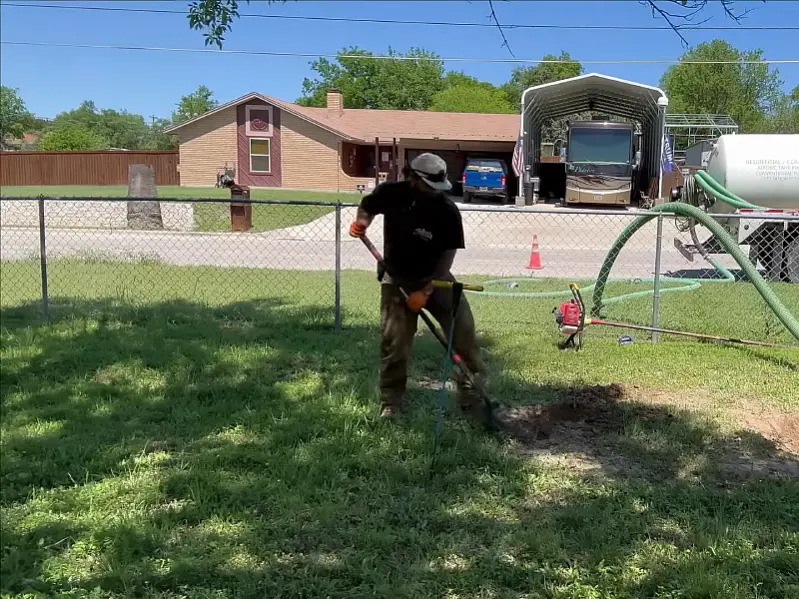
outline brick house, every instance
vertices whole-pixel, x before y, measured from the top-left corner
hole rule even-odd
[[[337,191],[356,191],[359,184],[372,188],[376,180],[394,179],[406,161],[425,151],[434,151],[447,161],[450,179],[457,184],[467,157],[504,157],[509,167],[520,124],[519,115],[354,109],[344,109],[342,95],[333,89],[328,93],[326,108],[308,108],[257,93],[250,93],[167,130],[179,138],[180,184],[188,186],[215,185],[219,172],[226,167],[235,169],[235,182],[253,187],[279,187],[297,189]]]

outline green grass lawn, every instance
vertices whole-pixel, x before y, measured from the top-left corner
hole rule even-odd
[[[779,450],[766,427],[751,426],[750,415],[785,431],[798,415],[799,350],[752,350],[667,339],[655,346],[636,333],[634,345],[618,346],[617,331],[591,329],[583,353],[557,351],[551,308],[561,300],[469,297],[486,351],[492,395],[514,405],[546,404],[572,398],[594,385],[623,384],[628,394],[611,407],[613,426],[598,421],[552,429],[550,438],[530,445],[480,432],[458,416],[449,398],[436,472],[430,476],[437,387],[426,383],[440,376],[441,350],[427,333],[416,340],[407,417],[396,427],[376,423],[377,285],[373,273],[345,272],[342,283],[344,329],[332,331],[333,273],[307,273],[54,260],[50,262],[51,324],[40,322],[36,263],[0,264],[2,336],[2,461],[0,465],[2,520],[0,591],[14,597],[160,598],[369,597],[689,598],[799,597],[799,485],[797,456]],[[663,326],[787,341],[748,284],[735,283],[662,296]],[[652,299],[640,298],[608,307],[608,317],[647,322]],[[799,306],[796,286],[776,289],[785,303]],[[640,290],[641,286],[613,283],[608,296]],[[537,289],[565,289],[564,282],[545,281]]]
[[[261,205],[255,204],[253,208],[253,230],[264,231],[304,224],[331,212],[332,207],[305,205],[307,206]],[[52,197],[125,197],[127,193],[127,186],[6,186],[1,189],[2,196],[31,197],[41,195]],[[252,189],[251,199],[264,200],[335,202],[359,202],[360,196],[350,193],[322,192],[275,189]],[[230,231],[230,214],[227,202],[219,203],[197,203],[194,208],[198,231]],[[159,197],[168,198],[210,198],[229,199],[230,194],[229,190],[211,187],[158,186]]]

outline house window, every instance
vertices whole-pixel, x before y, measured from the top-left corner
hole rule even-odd
[[[250,149],[250,173],[271,173],[271,167],[270,144],[271,140],[267,139],[249,139]]]
[[[246,119],[246,135],[249,137],[271,137],[273,133],[272,118],[273,115],[271,106],[261,105],[247,105],[245,109]]]

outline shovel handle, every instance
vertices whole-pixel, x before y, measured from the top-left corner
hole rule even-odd
[[[437,280],[433,280],[431,283],[434,288],[449,289],[453,287],[456,284],[450,281]],[[467,291],[480,292],[484,291],[484,287],[479,285],[467,284],[461,284],[462,289]]]
[[[382,268],[391,276],[391,272],[387,268],[381,253],[366,235],[360,237],[361,240]],[[446,349],[449,345],[447,340],[424,311],[420,313],[422,319],[436,338]],[[461,356],[456,352],[452,351],[452,356],[453,362],[462,367],[464,366]],[[408,294],[402,286],[397,286],[404,298],[407,300]]]
[[[364,244],[376,260],[384,269],[385,267],[384,258],[376,247],[366,235],[364,235],[360,238]],[[452,288],[455,283],[450,281],[438,280],[433,280],[431,283],[434,288],[447,289]],[[478,292],[484,291],[484,287],[479,285],[467,284],[461,284],[463,290]],[[407,295],[403,289],[402,293],[407,296]]]

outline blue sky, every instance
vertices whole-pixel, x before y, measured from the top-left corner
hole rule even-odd
[[[91,98],[101,108],[125,109],[145,115],[169,116],[179,98],[205,83],[221,103],[255,90],[291,101],[300,95],[303,78],[313,75],[307,58],[9,46],[4,44],[0,53],[0,77],[3,85],[18,87],[31,112],[47,118]],[[344,46],[355,45],[383,54],[389,46],[401,51],[413,46],[434,50],[443,57],[509,58],[497,30],[432,26],[289,21],[246,18],[237,21],[225,44],[225,49],[332,54]],[[190,30],[185,15],[139,14],[0,6],[0,38],[13,41],[204,48],[201,32]],[[676,59],[684,50],[677,35],[669,31],[632,31],[516,30],[505,33],[517,58],[539,58],[546,53],[570,52],[574,58],[586,60]],[[313,2],[304,0],[269,6],[262,1],[242,2],[242,12],[249,13],[416,20],[487,22],[488,6],[484,0],[437,2]],[[659,25],[648,9],[634,1],[560,2],[494,2],[502,23]],[[797,31],[728,31],[720,32],[686,31],[691,45],[720,36],[741,49],[763,48],[766,59],[799,59]],[[799,25],[799,1],[736,2],[753,9],[744,22],[752,26]],[[586,65],[587,70],[656,85],[667,65],[611,65]],[[445,66],[497,84],[506,81],[515,64],[449,63]],[[186,9],[188,1],[147,2],[35,0],[35,3],[148,8]],[[778,65],[787,91],[799,83],[799,64]],[[733,25],[714,1],[705,14],[713,18],[706,25]]]

